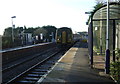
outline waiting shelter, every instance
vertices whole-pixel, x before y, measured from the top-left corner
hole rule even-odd
[[[91,65],[93,65],[93,57],[95,54],[99,54],[105,56],[106,44],[106,36],[107,30],[106,32],[107,18],[107,4],[104,5],[93,12],[92,13],[88,22],[89,27],[88,30],[88,42],[89,54],[91,62]],[[117,60],[115,58],[115,49],[118,48],[120,49],[120,3],[114,3],[116,2],[112,3],[114,2],[110,3],[109,4],[109,32],[108,30],[109,34],[109,44],[110,54],[112,57],[112,61],[113,61]]]

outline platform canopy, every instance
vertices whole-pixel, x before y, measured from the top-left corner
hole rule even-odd
[[[110,13],[109,11],[110,19],[117,19],[115,20],[120,19],[120,4],[118,3],[110,3],[109,9]],[[101,7],[93,12],[93,20],[102,20],[107,19],[107,15],[106,17],[107,13],[106,15],[107,11],[107,5],[105,5]]]

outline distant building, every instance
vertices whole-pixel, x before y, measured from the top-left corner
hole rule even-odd
[[[81,38],[80,34],[73,34],[74,40],[77,40]]]
[[[24,33],[25,37],[26,46],[28,44],[32,44],[33,40],[32,35],[32,33]]]
[[[78,32],[82,39],[86,39],[87,41],[88,37],[88,32]]]

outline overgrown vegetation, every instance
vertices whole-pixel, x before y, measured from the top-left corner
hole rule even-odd
[[[110,73],[115,80],[119,83],[120,83],[120,49],[116,49],[116,61],[111,63],[110,72]]]
[[[54,40],[55,38],[56,29],[58,29],[54,26],[48,25],[46,26],[38,27],[36,27],[32,28],[34,27],[29,27],[27,28],[26,26],[22,27],[18,27],[14,29],[13,30],[14,37],[14,41],[13,43],[12,36],[12,27],[9,27],[4,30],[4,33],[2,37],[2,49],[15,47],[20,46],[27,45],[26,42],[26,36],[25,35],[29,33],[32,34],[32,38],[35,38],[36,36],[40,37],[41,32],[43,35],[43,40],[47,39],[47,42],[51,42],[51,38],[53,37],[49,36],[53,33]],[[38,41],[40,42],[36,42],[39,43],[44,41]]]

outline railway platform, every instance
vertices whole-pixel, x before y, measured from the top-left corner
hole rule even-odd
[[[47,78],[44,78],[42,82],[43,84],[46,83],[51,83],[49,84],[56,83],[63,83],[68,84],[75,83],[79,84],[84,83],[88,83],[86,84],[90,83],[93,84],[95,83],[100,84],[98,83],[103,84],[101,83],[108,84],[114,84],[114,81],[110,78],[111,77],[107,75],[103,75],[99,74],[100,71],[99,70],[90,68],[89,62],[88,49],[89,48],[86,48],[87,45],[88,44],[79,42],[77,43],[71,48],[67,52],[58,62],[53,69],[46,77]]]

